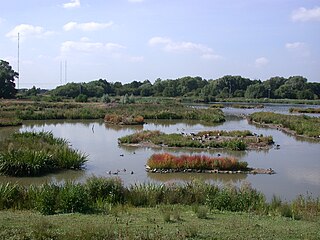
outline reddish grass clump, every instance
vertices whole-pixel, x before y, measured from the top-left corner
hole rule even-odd
[[[234,170],[232,171],[241,170],[248,170],[248,166],[247,162],[239,162],[236,158],[230,157],[212,157],[201,155],[195,155],[191,156],[187,155],[176,156],[168,153],[163,153],[161,154],[154,154],[148,159],[147,165],[152,169],[185,169],[208,170]]]
[[[128,116],[130,117],[114,114],[106,114],[104,118],[104,121],[107,123],[123,125],[140,125],[144,124],[144,118],[141,116]]]

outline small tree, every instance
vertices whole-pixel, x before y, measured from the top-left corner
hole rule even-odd
[[[15,88],[15,82],[14,84],[15,78],[19,77],[18,76],[18,73],[13,70],[9,63],[3,60],[0,60],[0,98],[14,98],[17,92],[17,91]]]
[[[106,103],[110,103],[111,101],[111,100],[108,94],[104,94],[101,98],[101,102]]]

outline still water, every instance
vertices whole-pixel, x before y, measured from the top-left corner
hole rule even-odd
[[[107,125],[101,121],[39,121],[25,122],[23,126],[11,128],[0,128],[0,138],[4,138],[15,131],[51,131],[57,137],[66,138],[73,147],[87,154],[89,159],[83,171],[66,171],[48,175],[44,177],[28,178],[16,178],[0,176],[0,182],[10,181],[25,184],[39,184],[45,182],[63,182],[67,180],[82,181],[93,175],[110,177],[109,171],[114,172],[121,170],[117,176],[121,178],[125,185],[148,182],[167,183],[191,180],[197,178],[221,185],[229,183],[239,185],[244,181],[249,182],[255,188],[263,192],[269,200],[275,194],[285,200],[290,200],[301,194],[311,194],[315,196],[320,196],[320,142],[298,138],[286,134],[278,130],[259,127],[254,125],[249,125],[246,120],[236,117],[228,116],[227,121],[219,125],[210,126],[193,121],[174,121],[170,120],[154,121],[149,121],[143,126],[132,127]],[[159,130],[166,133],[183,132],[187,133],[213,129],[226,130],[249,130],[257,134],[272,135],[276,144],[280,144],[280,149],[274,149],[259,151],[247,151],[243,152],[215,150],[190,150],[138,148],[119,146],[117,142],[117,138],[142,130]],[[164,174],[146,173],[145,166],[147,159],[155,152],[169,152],[177,154],[206,154],[214,156],[219,153],[223,156],[234,156],[243,161],[247,161],[250,167],[261,168],[273,168],[277,173],[273,175],[217,174],[180,173]]]

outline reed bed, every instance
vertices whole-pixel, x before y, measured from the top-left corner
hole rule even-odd
[[[201,155],[195,155],[191,156],[187,155],[176,156],[168,153],[163,153],[159,154],[154,154],[148,159],[147,165],[152,169],[173,169],[184,170],[188,169],[197,170],[217,170],[240,171],[248,171],[248,163],[243,161],[239,161],[232,157],[212,157]]]
[[[80,152],[69,147],[68,143],[65,139],[59,138],[55,138],[51,132],[24,132],[22,133],[14,133],[11,137],[1,144],[0,155],[0,173],[4,175],[15,176],[36,176],[59,170],[68,169],[81,169],[87,160],[87,156]]]
[[[293,131],[295,134],[308,137],[316,138],[320,138],[320,118],[315,117],[311,117],[304,115],[300,115],[300,116],[280,114],[271,112],[258,112],[250,115],[248,118],[249,121],[253,121],[257,123],[264,124],[270,124],[275,126]]]

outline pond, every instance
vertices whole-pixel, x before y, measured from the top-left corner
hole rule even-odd
[[[10,181],[25,184],[39,184],[45,182],[83,181],[92,175],[109,177],[116,176],[120,177],[125,185],[149,182],[165,183],[180,182],[195,179],[200,179],[221,185],[229,183],[239,185],[243,182],[249,182],[255,188],[263,192],[269,201],[274,194],[285,200],[291,200],[300,194],[311,194],[315,196],[320,196],[320,142],[298,138],[286,134],[275,129],[270,129],[248,124],[247,120],[234,116],[228,116],[225,123],[212,126],[193,121],[175,121],[171,120],[149,121],[143,126],[136,126],[132,127],[108,125],[101,121],[26,121],[21,127],[0,128],[0,140],[15,131],[51,131],[57,137],[62,137],[67,139],[73,147],[89,155],[89,159],[83,171],[66,171],[48,175],[43,177],[19,178],[0,176],[0,182]],[[235,151],[209,150],[165,149],[138,148],[119,146],[116,140],[120,137],[141,130],[159,130],[166,133],[184,132],[188,133],[214,129],[225,130],[249,130],[257,134],[272,135],[276,144],[280,144],[280,149],[273,148],[269,150],[239,152]],[[147,173],[145,167],[147,159],[155,152],[168,152],[180,154],[206,154],[215,157],[218,153],[224,156],[234,156],[243,161],[247,161],[250,167],[261,168],[273,168],[277,174],[270,175],[222,174],[178,173],[165,174]],[[113,175],[119,169],[119,174]]]

